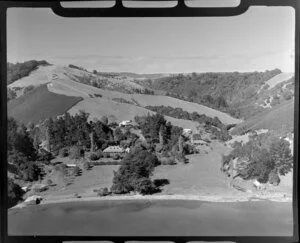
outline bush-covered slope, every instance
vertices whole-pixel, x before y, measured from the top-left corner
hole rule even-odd
[[[14,63],[7,63],[7,84],[9,84],[23,77],[27,76],[34,70],[39,66],[43,66],[50,65],[49,63],[43,60],[41,61],[31,60],[29,61],[25,61],[27,62],[12,64]]]
[[[67,96],[53,93],[48,90],[46,84],[40,86],[20,97],[16,99],[9,101],[7,105],[8,115],[14,117],[18,121],[27,124],[30,122],[36,123],[45,119],[48,117],[55,117],[64,113],[77,103],[83,99],[81,97]]]
[[[184,75],[180,74],[162,78],[151,81],[148,80],[144,82],[144,85],[156,90],[161,90],[165,91],[167,95],[182,99],[206,105],[229,113],[237,117],[249,117],[249,111],[254,110],[260,111],[264,108],[255,107],[254,103],[258,91],[263,83],[282,72],[276,68],[275,70],[263,72],[255,72],[241,73],[237,72],[225,73],[203,73],[199,74],[193,73],[189,75]],[[243,103],[246,100],[251,105],[246,111]],[[244,107],[240,109],[240,103]]]
[[[147,109],[151,110],[160,114],[180,119],[191,120],[199,123],[200,124],[204,124],[205,130],[210,133],[211,133],[220,140],[225,141],[231,139],[226,128],[227,126],[220,121],[217,117],[212,118],[207,116],[203,114],[200,114],[196,112],[190,113],[186,111],[185,111],[181,108],[175,108],[168,106],[146,106]]]

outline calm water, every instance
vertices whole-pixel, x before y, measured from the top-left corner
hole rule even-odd
[[[291,236],[293,233],[292,204],[265,201],[259,202],[217,203],[213,203],[197,201],[184,201],[180,200],[176,201],[120,201],[76,202],[60,204],[55,204],[31,206],[21,209],[13,209],[8,211],[8,229],[9,235],[64,235],[71,236],[76,235],[125,236],[145,236],[150,235],[165,236],[178,236],[182,235],[189,236],[218,236],[231,235],[248,236],[254,235],[263,236]]]

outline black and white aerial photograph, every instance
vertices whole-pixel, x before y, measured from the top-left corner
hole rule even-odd
[[[295,84],[295,9],[287,6],[252,6],[243,13],[235,16],[183,17],[63,17],[55,14],[51,8],[7,8],[6,38],[7,46],[7,186],[8,199],[7,226],[8,236],[275,236],[292,237],[294,233],[293,204],[294,122]]]

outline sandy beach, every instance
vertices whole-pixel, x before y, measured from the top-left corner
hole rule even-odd
[[[243,196],[234,196],[200,195],[138,195],[140,194],[134,195],[112,195],[103,197],[91,196],[87,196],[79,198],[75,198],[70,195],[63,197],[64,196],[56,197],[47,197],[42,199],[41,204],[52,204],[76,202],[89,202],[102,201],[129,200],[133,201],[138,200],[150,200],[148,201],[157,200],[181,200],[192,201],[215,202],[236,202],[259,201],[265,201],[265,200],[277,202],[292,202],[292,196],[287,196],[282,193],[264,194],[258,194],[250,193]],[[19,208],[26,207],[26,204],[23,202],[12,208]]]

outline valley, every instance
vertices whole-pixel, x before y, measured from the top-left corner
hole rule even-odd
[[[100,82],[101,73],[91,73],[86,70],[65,66],[47,65],[40,66],[28,75],[8,84],[9,89],[16,91],[16,97],[8,101],[8,114],[18,122],[26,124],[28,133],[36,144],[39,153],[46,149],[46,155],[51,147],[52,159],[46,159],[48,164],[37,163],[46,173],[38,179],[40,185],[48,185],[46,190],[37,193],[43,197],[43,203],[53,203],[68,200],[74,201],[107,199],[99,196],[99,190],[114,187],[115,175],[113,171],[119,172],[126,154],[120,158],[111,160],[103,157],[103,151],[110,146],[124,146],[130,149],[139,148],[158,157],[160,165],[154,167],[150,177],[153,183],[161,183],[154,194],[143,197],[186,198],[215,201],[238,200],[249,200],[253,197],[283,201],[290,200],[292,196],[292,170],[279,176],[281,181],[278,185],[266,184],[265,190],[259,190],[253,186],[253,180],[236,180],[222,171],[223,157],[231,154],[234,149],[234,142],[230,143],[230,138],[238,143],[238,137],[247,136],[244,143],[256,141],[248,134],[261,130],[266,130],[268,136],[289,137],[293,134],[294,92],[289,100],[284,99],[269,108],[263,108],[257,103],[257,108],[263,110],[245,119],[230,116],[223,108],[213,108],[202,104],[197,101],[193,102],[183,97],[173,97],[159,93],[157,85],[154,93],[150,92],[149,76],[140,76],[121,74],[105,74],[106,79],[100,88],[93,85],[94,81]],[[96,135],[93,146],[88,135],[82,135],[81,142],[64,142],[64,136],[71,136],[64,130],[65,135],[59,135],[60,127],[67,121],[66,112],[74,119],[82,119],[82,126],[92,126]],[[256,85],[259,97],[253,98],[257,102],[270,95],[281,94],[291,83],[291,75],[275,74],[275,78],[268,72],[269,79]],[[51,117],[57,126],[52,135],[47,135],[47,120]],[[84,149],[84,154],[74,158],[70,157],[71,149],[77,147]],[[164,79],[172,81],[170,76],[154,75],[153,85]],[[163,130],[172,128],[178,131],[161,140]],[[18,179],[19,185],[31,188],[36,183]],[[156,128],[151,127],[151,119],[162,119],[162,124]],[[155,107],[168,108],[171,115],[153,111]],[[133,190],[126,197],[136,199],[141,192]],[[200,145],[194,144],[193,134],[201,136]],[[125,198],[116,192],[106,198],[109,199]],[[130,127],[118,127],[123,121],[130,121]],[[120,140],[116,140],[117,129],[125,137]],[[185,129],[190,130],[192,135],[179,135]],[[64,168],[66,175],[61,177],[58,166]],[[23,95],[23,90],[30,85],[34,87]],[[81,172],[77,175],[71,169],[73,165]],[[26,193],[27,197],[36,194],[33,189]],[[9,171],[9,178],[17,178],[13,171]],[[58,136],[55,142],[51,145],[51,136]],[[99,128],[104,129],[105,136],[100,134]],[[97,152],[97,157],[95,161],[91,156]],[[151,94],[140,94],[147,89]],[[146,125],[150,125],[149,131],[144,129]],[[218,135],[226,135],[222,141]],[[181,114],[190,115],[189,120]],[[150,119],[148,123],[144,123],[143,119]],[[61,156],[61,151],[65,151],[66,155]],[[11,158],[9,163],[16,164]],[[61,146],[54,150],[54,145]],[[233,103],[230,109],[237,105]],[[88,169],[84,168],[88,162]],[[268,89],[262,87],[268,85]]]

